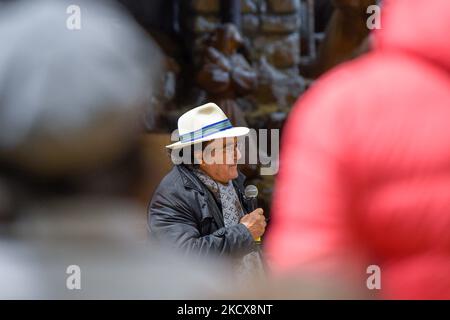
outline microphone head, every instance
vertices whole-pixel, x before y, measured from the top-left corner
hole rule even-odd
[[[254,185],[249,185],[245,188],[244,193],[246,198],[256,198],[258,194],[258,190],[256,186]]]

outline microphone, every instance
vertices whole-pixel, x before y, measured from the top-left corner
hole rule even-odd
[[[250,201],[250,210],[253,211],[257,208],[257,200],[258,190],[256,186],[254,185],[249,185],[245,188],[244,192],[245,198]]]
[[[247,201],[248,200],[250,203],[250,210],[252,211],[256,210],[258,206],[257,201],[258,190],[256,186],[254,185],[248,185],[245,189],[244,191],[244,195]],[[261,236],[254,241],[258,244],[262,243],[261,242]]]

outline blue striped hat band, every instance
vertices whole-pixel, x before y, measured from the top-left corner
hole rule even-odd
[[[233,127],[231,123],[228,119],[223,120],[204,127],[195,131],[184,134],[180,136],[180,142],[184,143],[189,142],[203,138],[211,135],[215,133],[229,129]]]

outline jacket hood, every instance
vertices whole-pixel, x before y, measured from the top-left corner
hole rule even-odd
[[[450,25],[450,0],[384,0],[382,4],[381,17],[381,29],[375,31],[374,36],[375,44],[375,48],[383,50],[399,50],[432,62],[449,71],[450,71],[450,43],[449,39]]]

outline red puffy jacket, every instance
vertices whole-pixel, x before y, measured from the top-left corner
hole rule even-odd
[[[341,65],[324,76],[299,100],[291,114],[284,131],[279,175],[276,183],[271,227],[266,238],[266,248],[272,270],[277,274],[302,273],[306,274],[354,276],[366,287],[368,265],[378,265],[381,271],[381,289],[379,293],[382,298],[450,298],[450,0],[385,0],[381,17],[382,29],[373,33],[374,50],[358,59]]]

